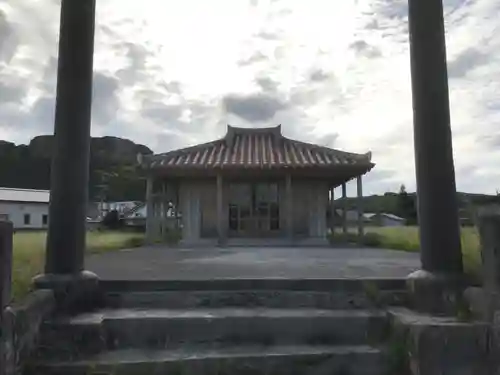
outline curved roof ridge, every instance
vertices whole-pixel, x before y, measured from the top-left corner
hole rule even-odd
[[[226,134],[224,138],[230,145],[234,141],[235,136],[244,136],[267,135],[272,135],[275,139],[279,139],[283,137],[281,131],[281,125],[273,127],[253,128],[249,128],[235,127],[228,124],[227,126],[227,130]]]
[[[227,124],[227,131],[233,131],[237,133],[250,133],[271,132],[279,132],[281,135],[281,124],[277,125],[278,126],[266,127],[259,127],[255,128],[251,127],[238,127]]]
[[[260,133],[279,133],[279,135],[283,137],[281,134],[281,124],[273,127],[252,128],[238,127],[233,126],[228,124],[226,133],[223,137],[207,142],[169,151],[162,153],[151,155],[154,159],[156,157],[171,156],[187,152],[198,150],[206,147],[215,146],[221,142],[225,142],[230,134],[228,133],[232,132],[235,134],[242,135]]]

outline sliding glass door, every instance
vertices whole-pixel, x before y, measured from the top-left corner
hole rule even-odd
[[[229,232],[231,236],[252,237],[261,237],[272,236],[278,234],[280,229],[279,208],[279,191],[277,183],[269,183],[232,183],[229,187]]]

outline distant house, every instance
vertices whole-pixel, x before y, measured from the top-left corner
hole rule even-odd
[[[347,210],[346,213],[346,217],[347,225],[349,226],[353,226],[357,225],[359,215],[357,210]],[[343,213],[343,209],[336,209],[335,212],[335,224],[340,226],[342,222]],[[370,221],[368,217],[367,218],[365,214],[363,214],[363,222],[365,223],[369,223]]]
[[[50,191],[46,190],[21,189],[15,188],[0,188],[0,220],[12,222],[15,229],[43,229],[47,227],[48,223],[48,211]]]
[[[38,230],[47,229],[49,220],[49,211],[50,191],[46,190],[11,188],[0,187],[0,221],[12,221],[14,229],[23,230]],[[92,212],[92,205],[89,204],[87,215]],[[91,216],[87,218],[87,224],[94,221]]]
[[[406,222],[405,219],[389,213],[363,213],[363,221],[365,225],[382,226],[404,226]],[[346,218],[348,226],[353,226],[357,225],[359,215],[357,210],[346,210]],[[335,219],[336,225],[340,225],[342,216],[342,209],[336,209],[335,212]]]
[[[405,219],[390,213],[365,213],[364,215],[366,219],[368,219],[370,224],[376,226],[381,226],[386,227],[393,226],[391,227],[398,226],[405,226]]]

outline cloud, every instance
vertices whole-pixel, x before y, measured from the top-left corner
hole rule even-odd
[[[42,79],[39,83],[39,88],[46,94],[55,95],[56,90],[58,61],[56,56],[49,56],[45,64],[43,71]]]
[[[257,85],[265,92],[276,92],[278,88],[278,83],[272,79],[268,77],[260,77],[256,78],[256,80]]]
[[[270,120],[275,116],[277,112],[286,108],[286,104],[275,98],[262,94],[257,94],[245,96],[233,94],[231,94],[223,98],[224,107],[227,112],[234,114],[243,119],[250,122],[264,122]]]
[[[324,81],[330,78],[330,75],[320,69],[315,69],[310,75],[310,80],[315,82],[319,82]]]
[[[92,112],[93,120],[97,125],[104,126],[113,120],[116,116],[116,114],[120,107],[120,101],[118,97],[119,82],[117,78],[98,72],[94,74],[93,85],[93,101]]]
[[[142,113],[143,115],[161,123],[164,122],[169,122],[172,120],[177,120],[181,116],[182,112],[182,107],[178,105],[170,105],[159,102],[149,101],[147,100],[143,102],[143,108]]]
[[[337,133],[333,133],[329,134],[324,134],[318,142],[320,145],[333,148],[336,147],[336,142],[339,136],[339,134]]]
[[[392,1],[385,0],[381,1],[374,1],[374,7],[378,13],[385,22],[390,21],[395,21],[400,22],[404,21],[408,14],[408,2],[405,0],[398,0]]]
[[[43,134],[50,133],[52,132],[54,126],[55,110],[55,97],[42,96],[35,102],[31,109],[33,118],[35,118],[37,122],[32,126],[36,127],[39,132]]]
[[[398,189],[403,182],[411,191],[415,185],[407,0],[366,0],[355,2],[336,2],[320,0],[263,1],[189,0],[172,6],[159,0],[108,0],[98,2],[95,47],[92,123],[92,134],[122,136],[145,144],[159,152],[211,140],[224,134],[227,124],[250,127],[281,125],[285,136],[354,152],[372,151],[376,167],[366,178],[364,189],[367,194]],[[458,189],[474,192],[494,192],[499,186],[500,138],[498,134],[500,93],[500,35],[496,17],[500,7],[494,0],[444,0],[446,28],[451,114]],[[52,132],[56,91],[58,22],[60,1],[0,0],[0,138],[25,143],[34,135]]]
[[[17,47],[17,43],[15,31],[13,27],[10,23],[5,12],[0,9],[0,60],[7,63],[10,61],[14,54]]]
[[[495,134],[485,135],[477,137],[477,141],[482,144],[491,147],[499,147],[500,149],[500,131]]]
[[[448,62],[448,70],[449,78],[460,78],[466,76],[468,72],[469,72],[480,66],[488,63],[489,59],[489,55],[478,50],[477,47],[471,47],[458,54],[455,58]]]
[[[359,56],[364,56],[370,58],[380,57],[381,55],[381,51],[377,48],[371,45],[365,41],[363,40],[357,40],[350,45],[350,49],[351,48],[356,51]]]
[[[22,87],[21,87],[17,85],[11,85],[1,82],[0,83],[0,102],[5,103],[13,102],[17,102],[21,100],[23,98],[24,94]]]
[[[133,84],[140,81],[144,79],[147,74],[146,69],[146,61],[149,53],[146,49],[139,45],[130,43],[126,43],[121,47],[126,51],[127,65],[121,69],[117,72],[117,76],[123,84],[128,85]]]

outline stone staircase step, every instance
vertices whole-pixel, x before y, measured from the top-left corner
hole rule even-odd
[[[258,307],[281,308],[295,307],[300,308],[339,309],[364,309],[372,307],[376,304],[370,297],[361,292],[348,294],[336,292],[285,291],[280,290],[270,291],[242,291],[202,291],[180,292],[173,291],[106,293],[103,306],[118,308],[147,308],[151,307],[160,308],[182,309],[191,308],[244,307]],[[384,303],[394,306],[401,306],[406,295],[403,291],[400,294],[381,292],[379,303]]]
[[[194,308],[203,307],[207,308],[226,307],[266,307],[275,308],[304,307],[326,309],[364,309],[378,305],[402,306],[406,301],[406,293],[404,280],[396,279],[368,279],[364,280],[336,279],[311,279],[299,280],[277,279],[216,279],[204,281],[195,280],[145,281],[130,283],[126,281],[102,281],[102,287],[104,291],[102,305],[117,308],[145,307],[168,308]]]
[[[239,346],[221,348],[205,348],[186,346],[175,350],[153,350],[135,349],[108,351],[97,355],[66,362],[58,361],[33,361],[26,371],[26,375],[145,375],[149,374],[160,375],[235,375],[300,375],[383,375],[388,373],[387,356],[383,350],[368,346]]]
[[[26,375],[99,375],[224,374],[257,374],[371,375],[387,374],[388,355],[383,345],[387,338],[390,319],[384,310],[387,305],[396,306],[406,303],[405,279],[275,279],[152,280],[104,280],[99,283],[101,294],[93,311],[72,316],[53,317],[42,325],[37,349]]]
[[[350,345],[366,343],[379,343],[386,338],[388,324],[387,313],[375,310],[331,310],[309,309],[278,309],[260,308],[254,309],[220,308],[218,309],[194,309],[190,310],[172,309],[106,309],[57,320],[45,324],[42,329],[40,355],[52,358],[65,353],[95,353],[105,350],[129,348],[156,348],[177,347],[187,344],[205,343],[224,344],[251,344],[269,345],[292,344],[329,345]]]
[[[226,278],[206,279],[138,280],[101,280],[100,285],[104,290],[117,292],[144,291],[198,291],[231,290],[235,291],[244,290],[268,290],[323,291],[363,291],[368,283],[380,290],[405,290],[406,278],[357,278],[353,279],[349,278],[315,278],[300,279],[278,278]]]

